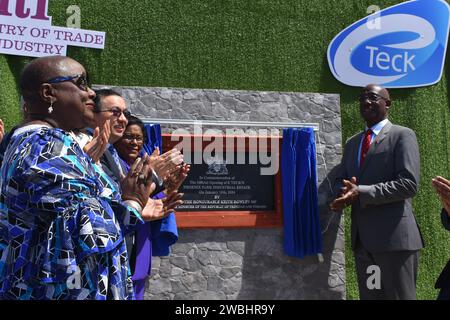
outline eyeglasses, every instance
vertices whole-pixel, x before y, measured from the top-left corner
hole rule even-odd
[[[68,81],[71,82],[77,86],[80,90],[87,91],[91,86],[88,76],[84,74],[76,74],[78,75],[70,76],[61,76],[53,78],[43,83],[55,84]],[[74,79],[78,79],[75,82]]]
[[[98,113],[109,112],[113,114],[113,116],[117,117],[118,119],[123,113],[124,115],[124,116],[128,118],[130,115],[131,117],[131,112],[127,110],[123,111],[118,108],[112,108],[112,109],[96,111],[94,112]]]
[[[371,92],[370,93],[364,94],[359,95],[358,98],[361,103],[365,101],[367,99],[372,102],[375,102],[381,99],[385,100],[385,101],[389,100],[384,97],[378,94]]]
[[[124,134],[126,135],[123,135],[122,139],[126,140],[132,142],[130,141],[136,140],[138,142],[143,142],[144,139],[143,136],[134,135],[128,134]]]

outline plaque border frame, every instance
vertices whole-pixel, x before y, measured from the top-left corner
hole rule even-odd
[[[278,139],[278,153],[279,169],[277,173],[274,177],[274,203],[275,211],[187,211],[175,213],[178,228],[183,229],[214,228],[281,228],[283,224],[282,195],[281,185],[281,149],[282,137],[278,136],[246,136],[245,152],[252,151],[248,142],[252,139],[264,138],[268,139],[267,148],[271,150],[271,143],[272,139]],[[181,138],[187,136],[191,138],[192,144],[195,138],[202,140],[202,150],[208,145],[213,141],[204,141],[202,137],[218,137],[216,136],[190,134],[190,135],[177,134],[176,136]],[[174,147],[179,142],[170,140],[171,134],[162,134],[163,144],[163,150],[167,151]],[[235,138],[238,136],[228,135],[221,135],[226,143],[226,138]],[[238,145],[234,144],[235,152]]]

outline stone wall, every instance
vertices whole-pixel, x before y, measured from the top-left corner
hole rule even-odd
[[[189,229],[179,230],[179,241],[174,245],[170,257],[154,257],[152,274],[146,288],[146,299],[330,299],[345,299],[344,231],[340,215],[330,213],[327,203],[330,198],[330,184],[326,177],[339,162],[341,155],[341,128],[339,96],[334,94],[264,92],[189,89],[124,87],[115,89],[123,94],[133,114],[148,118],[257,121],[274,121],[320,123],[320,129],[316,136],[319,185],[319,198],[320,216],[324,240],[323,263],[315,256],[302,259],[288,257],[283,254],[283,230],[278,228],[260,229]],[[164,132],[169,132],[178,125],[162,126]]]

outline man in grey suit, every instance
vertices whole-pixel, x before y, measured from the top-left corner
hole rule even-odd
[[[331,204],[331,210],[340,211],[351,204],[351,236],[355,259],[360,299],[416,299],[416,285],[419,251],[424,245],[420,231],[413,214],[412,197],[417,193],[420,173],[420,160],[418,144],[415,134],[411,129],[393,124],[388,120],[388,113],[391,103],[389,92],[380,86],[371,84],[365,87],[360,97],[360,113],[366,124],[366,129],[348,140],[345,146],[342,160],[338,170],[338,178],[334,187],[336,198]]]

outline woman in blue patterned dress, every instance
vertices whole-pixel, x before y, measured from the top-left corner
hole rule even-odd
[[[142,209],[154,187],[147,178],[151,169],[147,156],[137,160],[123,181],[119,193],[119,187],[95,167],[92,160],[80,147],[70,132],[94,124],[94,92],[89,88],[84,67],[74,60],[64,57],[37,58],[26,66],[21,77],[21,90],[29,109],[28,116],[24,125],[16,130],[6,151],[0,174],[0,299],[134,299],[124,238],[125,233],[142,223]]]

